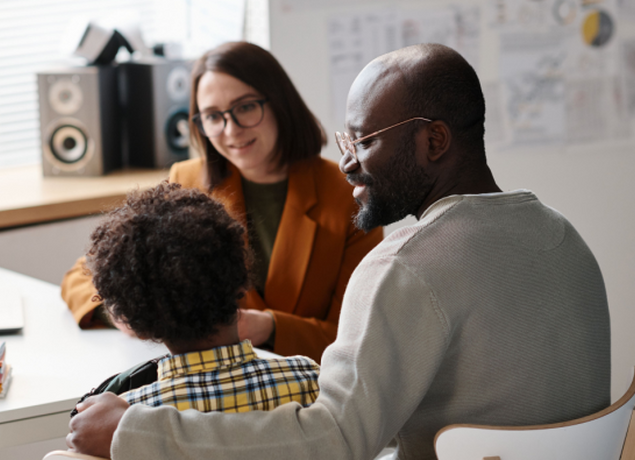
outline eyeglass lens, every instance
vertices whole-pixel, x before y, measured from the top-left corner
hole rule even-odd
[[[357,158],[356,147],[351,140],[349,135],[345,131],[345,133],[336,132],[336,142],[340,150],[342,155],[345,155],[347,151],[352,155],[356,162]]]
[[[264,117],[264,101],[245,101],[224,112],[217,111],[202,113],[200,115],[200,122],[204,132],[209,137],[214,137],[220,135],[224,129],[227,123],[225,113],[229,114],[237,125],[243,128],[249,128],[258,125]]]

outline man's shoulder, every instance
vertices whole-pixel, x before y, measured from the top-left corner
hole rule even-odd
[[[416,222],[393,230],[367,257],[372,259],[385,258],[398,260],[403,264],[413,263],[419,266],[422,257],[429,261],[437,256],[444,260],[446,255],[461,249],[462,245],[479,244],[474,240],[481,236],[489,238],[500,232],[514,232],[509,226],[521,227],[530,213],[529,209],[533,206],[548,215],[547,219],[551,219],[556,225],[561,215],[538,201],[533,193],[524,190],[515,192],[481,195],[455,195],[443,198],[432,204]],[[521,204],[532,203],[526,210]]]
[[[420,221],[415,223],[398,228],[386,235],[383,240],[368,253],[360,263],[358,268],[361,270],[370,270],[376,274],[382,272],[399,270],[404,269],[408,270],[408,266],[413,265],[420,265],[422,256],[416,250],[412,250],[413,246],[412,242],[427,238],[425,234],[425,229],[420,225]]]

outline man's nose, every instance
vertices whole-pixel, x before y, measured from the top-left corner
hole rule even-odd
[[[351,172],[355,170],[359,167],[359,163],[351,153],[347,150],[345,154],[343,154],[339,162],[339,167],[342,173],[346,174]]]

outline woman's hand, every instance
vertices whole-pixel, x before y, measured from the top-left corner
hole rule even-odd
[[[238,328],[238,334],[241,341],[248,338],[255,347],[261,345],[267,341],[273,332],[275,324],[273,317],[270,313],[253,309],[239,309]]]

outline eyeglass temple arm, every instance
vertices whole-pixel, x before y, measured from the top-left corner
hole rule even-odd
[[[430,119],[422,117],[413,117],[413,118],[400,122],[396,124],[379,130],[370,134],[357,139],[354,141],[352,141],[352,144],[355,144],[386,131],[412,121],[417,120],[421,120],[429,122],[433,122]]]

